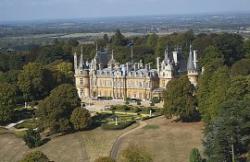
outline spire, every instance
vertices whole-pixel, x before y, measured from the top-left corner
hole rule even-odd
[[[80,61],[79,68],[83,68],[83,51],[81,46],[81,52]]]
[[[190,43],[190,50],[187,64],[187,70],[195,70],[195,67],[193,61],[193,55],[192,50],[192,46]]]
[[[169,56],[168,58],[169,53],[168,55],[169,52],[168,45],[165,50],[165,55],[164,62],[167,63],[169,62]]]
[[[75,51],[74,53],[74,68],[76,71],[77,67],[77,55]]]

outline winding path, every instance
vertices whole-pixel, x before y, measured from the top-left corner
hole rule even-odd
[[[117,157],[118,151],[121,145],[123,140],[127,135],[132,133],[139,129],[140,129],[146,126],[148,124],[144,121],[139,121],[139,126],[138,126],[135,128],[124,133],[117,138],[112,147],[110,152],[110,156],[112,159],[116,159]]]

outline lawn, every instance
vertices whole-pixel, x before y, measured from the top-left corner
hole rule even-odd
[[[47,143],[36,149],[36,150],[40,150],[46,154],[50,159],[56,162],[82,162],[82,161],[86,162],[90,161],[91,162],[95,159],[100,156],[108,156],[111,149],[112,145],[117,137],[123,133],[131,129],[137,125],[135,124],[123,130],[109,131],[104,130],[99,127],[92,130],[79,132],[62,136],[57,137],[52,139]],[[16,162],[20,160],[23,155],[31,150],[26,146],[21,138],[17,138],[14,134],[8,133],[9,134],[0,134],[0,161],[6,161]]]
[[[127,147],[130,143],[135,144],[141,145],[147,149],[151,154],[155,162],[188,162],[188,157],[190,152],[192,148],[196,147],[202,149],[202,127],[203,127],[201,122],[193,123],[182,123],[180,122],[176,123],[166,119],[162,116],[163,117],[158,117],[153,119],[147,120],[148,125],[141,129],[125,137],[121,146],[121,148],[118,153],[119,159],[121,158],[121,153],[123,149]]]
[[[33,119],[28,119],[21,123],[16,125],[15,128],[19,129],[24,128],[33,129],[37,128],[37,124],[36,120],[32,118]]]
[[[149,124],[141,129],[137,130],[125,137],[121,145],[121,149],[119,149],[118,156],[120,157],[121,150],[128,146],[129,143],[133,143],[145,146],[152,155],[155,162],[186,162],[190,151],[194,147],[201,148],[202,128],[202,123],[177,123],[167,120],[163,117],[158,117],[145,121]],[[43,152],[52,160],[56,162],[80,162],[82,161],[91,162],[100,156],[108,156],[115,139],[124,133],[136,127],[136,123],[131,126],[122,130],[103,130],[102,128],[98,127],[92,130],[84,131],[66,135],[53,138],[47,143],[36,149]],[[17,138],[13,133],[6,133],[6,129],[0,129],[0,161],[5,161],[18,162],[23,155],[31,150],[26,146],[21,138]]]

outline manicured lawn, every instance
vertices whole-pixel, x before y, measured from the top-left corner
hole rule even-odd
[[[18,129],[24,128],[33,129],[35,129],[37,126],[37,124],[35,119],[28,119],[26,120],[22,123],[19,124],[14,127]]]

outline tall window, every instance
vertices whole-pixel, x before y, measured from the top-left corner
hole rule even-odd
[[[83,78],[80,78],[80,83],[82,86],[83,82]]]
[[[83,96],[84,94],[84,93],[83,89],[80,89],[80,96]]]

